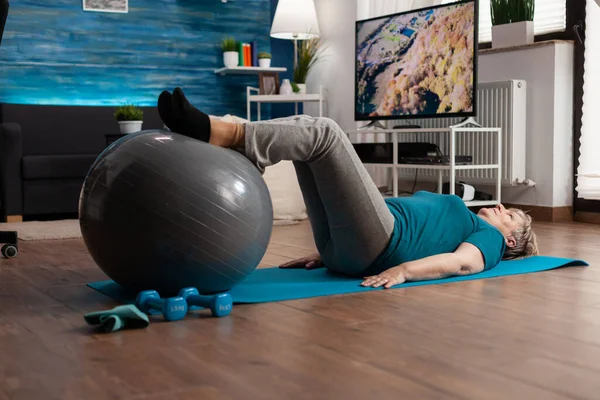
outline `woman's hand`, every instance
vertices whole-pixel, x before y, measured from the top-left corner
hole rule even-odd
[[[367,277],[364,280],[361,285],[367,287],[372,287],[377,288],[383,286],[386,290],[393,286],[401,284],[406,281],[405,270],[403,266],[398,266],[389,269],[385,271],[378,275]]]
[[[295,260],[290,261],[279,266],[279,268],[289,269],[300,268],[304,268],[308,270],[320,268],[324,267],[320,256],[317,252],[312,254]]]

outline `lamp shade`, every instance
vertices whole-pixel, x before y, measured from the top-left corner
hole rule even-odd
[[[311,39],[320,36],[319,26],[315,7],[314,0],[279,0],[276,10],[270,34],[273,38],[294,40],[292,39],[303,40]]]

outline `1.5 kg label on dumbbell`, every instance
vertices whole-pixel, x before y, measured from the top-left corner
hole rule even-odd
[[[185,307],[183,305],[179,305],[177,306],[170,306],[169,308],[170,312],[185,312]]]

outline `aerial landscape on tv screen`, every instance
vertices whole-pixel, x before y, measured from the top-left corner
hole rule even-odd
[[[357,78],[356,115],[365,118],[465,113],[473,111],[474,47],[475,13],[474,2],[454,5],[357,23]]]

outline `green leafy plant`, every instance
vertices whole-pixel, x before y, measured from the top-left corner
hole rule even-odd
[[[320,58],[324,49],[322,39],[320,38],[315,38],[299,42],[298,49],[298,62],[294,72],[293,79],[296,84],[304,84],[310,71]]]
[[[115,119],[118,121],[139,121],[143,120],[143,110],[133,105],[123,105],[125,106],[118,107],[114,114]]]
[[[525,21],[534,21],[535,5],[535,0],[491,0],[490,7],[492,22],[494,26]]]
[[[291,82],[292,89],[294,93],[298,93],[300,90],[300,89],[296,83],[295,82]]]
[[[232,37],[227,37],[222,40],[221,44],[221,48],[223,52],[237,52],[239,47],[238,42]]]
[[[258,55],[258,59],[271,59],[272,57],[272,55],[270,53],[266,52],[259,52]]]

